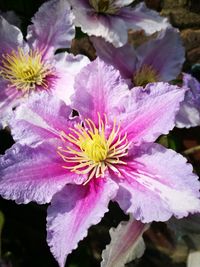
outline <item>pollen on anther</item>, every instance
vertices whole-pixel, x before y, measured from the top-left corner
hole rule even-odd
[[[0,70],[0,76],[9,82],[11,87],[13,87],[26,93],[39,87],[46,89],[48,88],[47,76],[52,74],[52,67],[48,64],[43,61],[41,53],[37,50],[30,50],[29,52],[25,52],[22,48],[18,48],[18,50],[12,52],[7,54],[2,55]]]
[[[98,126],[90,119],[85,119],[84,126],[80,124],[75,125],[74,128],[69,129],[70,133],[66,134],[63,130],[60,134],[62,140],[64,144],[64,147],[58,147],[57,151],[65,163],[63,167],[69,170],[78,174],[89,175],[86,181],[84,184],[88,183],[93,177],[97,178],[104,177],[106,170],[110,169],[110,170],[114,172],[120,177],[119,165],[123,165],[127,163],[123,159],[128,153],[129,144],[126,133],[122,134],[120,132],[120,125],[117,125],[116,119],[114,119],[111,129],[108,134],[106,132],[106,128],[108,125],[108,121],[106,115],[104,115],[104,119],[103,121],[99,113],[98,115]]]

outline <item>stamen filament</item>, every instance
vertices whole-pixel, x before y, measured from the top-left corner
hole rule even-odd
[[[35,89],[39,86],[45,89],[48,89],[48,82],[46,76],[52,74],[52,69],[50,65],[46,63],[44,63],[42,57],[41,53],[37,50],[35,51],[31,50],[28,52],[26,52],[19,47],[17,51],[13,51],[9,54],[3,54],[0,66],[0,76],[6,80],[10,82],[10,86],[22,91],[26,93],[33,89]]]
[[[88,175],[88,179],[84,182],[84,186],[86,184],[94,177],[96,178],[105,176],[105,171],[109,169],[116,173],[120,176],[119,165],[125,165],[126,163],[122,158],[128,155],[129,141],[128,143],[127,134],[120,134],[120,125],[117,125],[116,119],[114,119],[111,132],[106,137],[106,131],[105,131],[108,121],[106,115],[104,115],[104,122],[101,118],[98,112],[98,127],[91,119],[87,119],[84,121],[84,125],[78,124],[73,128],[69,128],[70,132],[69,135],[62,131],[60,135],[63,142],[68,144],[65,148],[59,147],[57,152],[68,165],[62,167],[70,170],[75,173],[84,175]]]

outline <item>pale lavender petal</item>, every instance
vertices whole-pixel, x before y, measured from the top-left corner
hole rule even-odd
[[[5,119],[8,113],[12,111],[12,108],[16,107],[18,103],[22,102],[21,101],[22,93],[14,88],[9,87],[6,81],[2,80],[0,80],[0,120]]]
[[[47,223],[47,241],[50,247],[52,253],[58,262],[60,267],[64,267],[67,256],[71,251],[77,247],[79,241],[83,239],[87,234],[88,229],[92,224],[97,224],[108,210],[108,202],[115,197],[118,186],[112,181],[99,178],[90,182],[87,186],[79,185],[68,185],[60,192],[56,194],[52,200],[52,203],[48,210]]]
[[[22,144],[34,145],[38,142],[51,138],[59,138],[61,131],[71,126],[71,121],[68,119],[72,111],[70,107],[66,106],[64,102],[60,100],[49,92],[43,92],[39,94],[34,94],[30,96],[27,102],[19,106],[10,119],[9,125],[11,129],[12,133],[14,139]]]
[[[200,186],[197,175],[192,172],[192,166],[186,162],[186,159],[172,150],[164,148],[158,144],[145,144],[139,147],[141,148],[134,147],[132,153],[127,161],[127,165],[120,169],[123,179],[119,183],[121,186],[121,190],[119,190],[116,200],[125,212],[130,213],[138,220],[140,220],[145,223],[153,221],[166,221],[173,215],[179,218],[185,217],[190,213],[200,212],[200,207],[199,190]],[[131,202],[127,203],[127,198],[129,198]]]
[[[106,65],[104,62],[97,58],[97,59],[86,66],[77,76],[75,82],[75,94],[73,98],[73,103],[72,105],[75,110],[76,108],[82,117],[87,118],[92,118],[93,122],[98,122],[98,111],[103,117],[103,114],[111,115],[115,115],[115,108],[117,111],[124,110],[124,99],[130,96],[130,92],[126,83],[122,80],[120,76],[119,71],[115,70],[112,66]]]
[[[107,245],[105,250],[103,250],[102,255],[103,260],[101,263],[101,267],[124,267],[126,263],[127,263],[137,258],[140,258],[143,254],[145,249],[145,245],[142,237],[143,233],[148,227],[147,225],[135,220],[134,218],[130,218],[128,222],[121,222],[117,228],[111,228],[110,232],[111,240],[111,244]]]
[[[192,251],[194,252],[190,252],[187,260],[187,267],[199,267],[200,261],[200,251]]]
[[[159,31],[166,28],[171,26],[167,18],[163,17],[160,16],[158,12],[148,9],[144,3],[140,3],[134,8],[125,7],[121,9],[120,13],[118,14],[124,21],[126,23],[127,29],[136,29],[134,30],[142,29],[146,32],[145,33],[149,35],[155,33],[153,32]]]
[[[98,111],[102,117],[105,113],[110,121],[116,120],[121,123],[123,131],[128,133],[128,138],[135,143],[140,143],[143,141],[153,142],[162,134],[167,134],[175,125],[175,116],[179,109],[180,102],[184,100],[185,89],[170,85],[167,83],[159,83],[149,84],[144,88],[140,87],[134,88],[130,91],[126,83],[121,78],[118,71],[107,65],[103,61],[96,59],[82,70],[76,77],[75,86],[75,94],[73,98],[73,108],[78,110],[80,114],[85,118],[92,118],[93,121],[98,122]]]
[[[140,46],[137,50],[137,55],[139,59],[138,69],[145,65],[152,67],[157,73],[160,81],[170,81],[173,79],[175,79],[180,72],[185,59],[185,55],[184,57],[185,51],[181,39],[179,32],[173,28],[168,28],[160,32],[156,39],[151,40],[147,42]]]
[[[81,27],[82,31],[87,33],[90,37],[92,35],[102,37],[107,41],[111,43],[116,47],[122,46],[126,44],[128,39],[128,29],[144,29],[147,34],[151,34],[162,29],[164,29],[170,25],[167,19],[160,16],[157,12],[150,10],[142,3],[135,8],[127,7],[122,7],[131,2],[124,2],[118,1],[112,5],[120,8],[117,14],[100,14],[95,11],[89,3],[89,1],[70,0],[73,10],[75,17],[75,25]]]
[[[175,117],[179,109],[181,101],[183,101],[185,93],[185,89],[165,83],[155,83],[149,84],[144,88],[140,87],[136,87],[131,90],[131,100],[127,100],[126,108],[124,113],[118,115],[118,119],[122,121],[121,125],[123,125],[123,131],[128,133],[128,137],[132,142],[140,144],[143,141],[151,142],[154,141],[162,134],[167,134],[175,125]]]
[[[128,39],[127,29],[128,31],[128,29],[124,21],[124,19],[116,15],[115,16],[109,15],[105,15],[97,14],[95,11],[89,4],[79,0],[70,0],[73,10],[75,17],[75,18],[74,22],[76,26],[81,27],[82,31],[86,33],[90,36],[94,35],[95,36],[103,37],[107,42],[113,43],[114,46],[119,47],[127,43]]]
[[[62,167],[63,161],[57,153],[57,146],[61,143],[57,142],[52,143],[48,142],[34,148],[25,145],[15,144],[11,149],[7,150],[5,155],[0,156],[0,194],[3,198],[14,200],[18,203],[27,203],[31,201],[35,201],[41,204],[50,202],[53,195],[58,191],[66,184],[72,182],[73,178],[71,177],[74,175]]]
[[[177,116],[176,119],[176,127],[181,128],[186,128],[195,127],[200,125],[200,111],[199,109],[194,107],[189,104],[185,102],[181,105],[180,111]]]
[[[96,50],[98,56],[107,63],[112,65],[117,69],[119,70],[123,78],[133,79],[133,74],[136,70],[137,59],[137,55],[135,50],[132,45],[126,44],[125,46],[118,48],[114,47],[113,45],[106,42],[101,38],[94,37],[90,37]]]
[[[177,114],[176,121],[176,126],[180,128],[186,127],[187,128],[194,127],[200,125],[200,83],[193,77],[189,74],[184,73],[183,76],[183,86],[187,87],[189,89],[186,93],[185,98],[181,105],[179,113]]]
[[[53,55],[55,51],[59,48],[67,48],[71,46],[71,42],[75,35],[75,30],[73,24],[73,15],[70,9],[70,6],[67,1],[63,0],[52,0],[43,4],[39,9],[39,10],[32,19],[32,25],[28,27],[28,31],[27,38],[29,44],[35,48],[40,49],[38,50],[43,51],[43,55],[48,58]]]
[[[118,69],[124,78],[133,79],[134,73],[141,68],[146,65],[156,71],[159,81],[169,81],[176,78],[181,71],[182,65],[185,59],[184,54],[184,49],[181,40],[180,36],[177,30],[173,28],[168,28],[160,32],[156,39],[151,40],[138,47],[136,52],[132,45],[127,44],[123,47],[117,48],[106,42],[101,38],[91,37],[91,39],[97,52],[97,55],[107,63],[113,65],[117,69]]]
[[[0,16],[0,41],[1,39],[0,46],[0,59],[2,56],[2,54],[8,53],[12,51],[12,50],[16,50],[19,47],[24,47],[23,35],[22,34],[20,30],[15,26],[8,23],[4,18]]]
[[[56,95],[67,104],[70,104],[71,102],[70,98],[74,92],[74,83],[76,75],[80,72],[80,70],[90,62],[88,58],[82,55],[80,55],[74,56],[73,54],[63,53],[59,53],[54,56],[54,66],[55,66],[58,77],[58,78],[55,83],[54,89],[53,91],[54,95]]]

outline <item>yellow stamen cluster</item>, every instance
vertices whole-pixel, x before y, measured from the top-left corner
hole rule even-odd
[[[115,14],[119,11],[119,8],[114,5],[114,2],[117,0],[89,0],[90,5],[94,8],[97,13]]]
[[[120,174],[117,168],[116,164],[126,164],[121,158],[128,154],[128,150],[129,144],[127,138],[127,134],[121,135],[120,132],[120,125],[116,126],[116,119],[114,121],[111,132],[107,138],[105,132],[105,127],[107,124],[107,119],[105,115],[105,124],[99,115],[98,129],[92,120],[88,119],[85,120],[85,125],[77,124],[75,130],[74,128],[70,129],[71,133],[67,135],[63,132],[61,132],[61,139],[66,142],[73,144],[73,147],[69,145],[65,147],[67,148],[58,147],[58,153],[66,163],[70,164],[62,167],[69,169],[73,172],[80,174],[88,174],[88,179],[84,184],[88,183],[93,177],[104,177],[104,171],[108,168]]]
[[[152,68],[152,67],[147,65],[143,65],[142,68],[141,68],[135,73],[133,77],[133,81],[135,86],[144,86],[148,84],[149,83],[157,82],[159,81],[159,77],[157,71]]]
[[[9,54],[5,54],[1,57],[3,58],[0,65],[0,76],[6,80],[10,82],[10,86],[16,87],[19,90],[21,90],[26,93],[33,89],[34,90],[37,86],[41,86],[47,90],[48,84],[46,79],[45,79],[47,75],[51,73],[51,69],[49,65],[43,62],[41,53],[38,50],[34,51],[30,50],[29,53],[25,53],[20,47],[17,51],[13,51]]]

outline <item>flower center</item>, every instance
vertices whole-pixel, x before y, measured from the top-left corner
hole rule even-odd
[[[114,4],[116,0],[89,0],[90,5],[94,8],[97,13],[104,13],[111,14],[115,14],[119,11],[119,7],[115,6]]]
[[[30,90],[35,89],[40,86],[46,89],[48,88],[48,84],[46,78],[47,75],[51,74],[52,71],[51,66],[43,62],[41,53],[37,51],[30,50],[30,53],[26,53],[19,47],[17,51],[13,51],[9,54],[2,55],[2,59],[0,69],[0,76],[5,79],[9,81],[11,86],[15,87],[19,90],[21,90],[25,92],[29,92]]]
[[[144,86],[149,83],[158,82],[159,80],[159,76],[157,72],[151,66],[145,65],[135,73],[133,77],[133,81],[135,86]]]
[[[117,168],[119,164],[127,164],[121,159],[128,154],[129,143],[127,139],[127,134],[120,134],[120,125],[116,126],[116,120],[113,121],[112,129],[109,134],[105,134],[105,129],[107,125],[107,119],[105,115],[105,123],[101,118],[99,114],[98,128],[91,119],[85,119],[84,126],[78,123],[75,128],[70,128],[71,133],[67,135],[65,132],[61,132],[61,138],[66,145],[65,148],[61,147],[58,147],[58,153],[66,163],[66,165],[62,167],[69,169],[73,172],[80,174],[88,174],[88,178],[84,184],[88,183],[93,177],[104,177],[105,170],[108,168],[120,175],[118,168]]]

